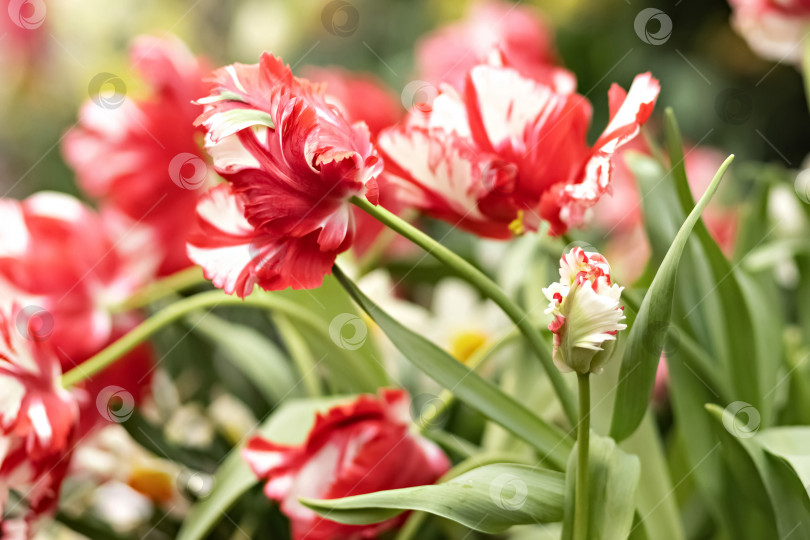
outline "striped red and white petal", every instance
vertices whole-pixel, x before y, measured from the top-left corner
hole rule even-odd
[[[341,224],[328,223],[322,229],[301,237],[280,237],[253,227],[244,216],[245,207],[242,197],[234,192],[229,185],[219,185],[202,198],[197,209],[197,225],[190,237],[187,247],[189,257],[203,268],[206,277],[229,294],[235,294],[243,298],[251,293],[255,285],[269,290],[314,288],[320,286],[325,275],[329,273],[338,253],[346,248],[345,241],[333,250],[322,250],[318,240],[321,232],[336,228],[335,236],[341,236],[342,231]],[[334,237],[324,242],[334,245]]]
[[[515,218],[517,212],[510,200],[516,173],[493,155],[479,151],[470,140],[443,129],[405,126],[385,130],[381,133],[378,143],[384,155],[387,175],[403,204],[415,207],[451,224],[484,236],[507,238],[511,236],[509,225]]]
[[[565,228],[581,226],[587,220],[588,212],[609,189],[613,170],[612,160],[618,149],[636,137],[651,114],[660,91],[660,83],[647,72],[635,77],[634,81],[626,95],[620,87],[613,85],[610,91],[611,119],[604,131],[591,150],[591,155],[584,164],[578,177],[569,182],[558,184],[552,187],[541,203],[541,212],[552,224],[555,233],[564,232]]]

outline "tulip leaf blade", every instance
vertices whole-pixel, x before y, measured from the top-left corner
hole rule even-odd
[[[750,294],[756,294],[756,286],[751,282],[746,290],[741,282],[745,278],[739,270],[731,265],[705,225],[703,219],[699,219],[694,228],[695,235],[699,242],[712,276],[712,288],[709,294],[717,293],[723,316],[711,318],[711,324],[717,326],[728,347],[728,357],[725,363],[728,376],[733,385],[737,398],[753,404],[769,418],[770,412],[763,402],[761,385],[767,382],[776,383],[771,374],[777,371],[766,365],[768,358],[779,357],[771,350],[764,351],[764,355],[759,355],[758,343],[762,330],[755,322],[756,312],[752,309]],[[671,166],[680,205],[684,213],[690,212],[695,205],[685,167],[686,158],[684,154],[680,130],[672,109],[667,109],[665,117],[667,140]],[[693,313],[691,309],[685,317]]]
[[[747,482],[740,482],[740,486],[749,492],[737,493],[738,498],[757,497],[766,499],[775,522],[772,526],[777,530],[765,533],[771,537],[809,539],[810,533],[810,475],[810,427],[804,426],[777,427],[758,431],[759,421],[746,410],[738,410],[731,406],[725,408],[709,403],[706,408],[715,421],[715,425],[727,454],[736,456],[737,461],[731,464],[738,475],[745,474],[744,464],[752,472],[746,475]],[[753,483],[749,480],[752,475],[758,477],[759,482]],[[748,464],[741,463],[742,456],[747,456]],[[747,416],[746,422],[741,420]]]
[[[375,321],[392,342],[412,364],[444,387],[450,389],[456,397],[485,416],[526,441],[542,453],[549,463],[562,470],[565,466],[572,444],[562,431],[543,420],[494,384],[486,380],[425,338],[408,329],[390,316],[365,295],[336,265],[333,269],[334,275],[362,309]]]
[[[190,317],[188,321],[193,330],[215,346],[226,359],[249,379],[262,394],[268,404],[276,403],[293,394],[296,388],[295,379],[289,363],[281,349],[271,340],[258,331],[248,326],[233,323],[209,313]]]
[[[723,163],[704,194],[681,226],[664,258],[642,303],[637,316],[630,331],[620,370],[619,379],[610,430],[610,436],[619,441],[631,435],[642,421],[652,394],[656,371],[663,345],[660,333],[665,331],[671,316],[676,277],[680,259],[690,235],[702,212],[716,191],[725,172],[733,159],[732,154]]]
[[[472,529],[491,534],[502,532],[512,525],[557,522],[562,519],[565,484],[564,473],[525,465],[500,463],[479,467],[443,483],[377,492],[338,499],[320,500],[300,499],[301,503],[328,519],[349,524],[368,524],[387,520],[407,510],[422,511],[452,520]]]

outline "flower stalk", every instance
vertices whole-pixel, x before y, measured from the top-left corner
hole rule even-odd
[[[588,472],[589,448],[590,420],[590,373],[578,373],[579,414],[580,419],[577,425],[577,457],[573,540],[588,540],[589,514]]]
[[[562,405],[565,414],[571,425],[576,425],[577,411],[573,395],[559,371],[555,368],[541,335],[526,313],[516,304],[491,280],[471,264],[451,251],[429,236],[382,207],[376,206],[361,198],[353,197],[351,202],[387,226],[417,245],[452,270],[463,279],[480,290],[485,295],[497,304],[518,328],[540,360]]]

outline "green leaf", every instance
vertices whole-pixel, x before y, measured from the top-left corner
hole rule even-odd
[[[760,479],[769,500],[777,528],[772,537],[789,538],[793,540],[810,539],[810,495],[807,487],[810,483],[810,427],[784,427],[767,429],[757,433],[745,424],[752,422],[749,416],[745,422],[731,407],[724,409],[714,404],[705,406],[716,421],[717,428],[727,449],[743,449]],[[763,494],[738,494],[755,497]],[[743,468],[738,464],[736,469]]]
[[[675,283],[680,258],[693,227],[716,190],[725,171],[734,157],[730,155],[720,168],[708,188],[677,233],[643,301],[636,319],[630,331],[621,367],[610,432],[612,437],[621,440],[632,434],[643,418],[652,393],[656,371],[664,341],[657,335],[670,321]]]
[[[633,526],[635,507],[635,495],[641,471],[640,463],[637,457],[621,451],[616,445],[615,441],[607,437],[598,436],[592,432],[590,439],[588,469],[588,477],[589,513],[587,538],[591,540],[626,540],[630,534]],[[571,453],[566,474],[566,498],[562,540],[570,540],[573,535],[575,485],[577,460],[576,449]]]
[[[430,341],[406,328],[386,313],[363,293],[336,265],[333,270],[335,276],[355,300],[380,327],[393,343],[411,363],[453,393],[459,399],[538,449],[553,466],[563,470],[572,444],[562,431],[544,421],[498,387],[466,367]]]
[[[317,324],[333,339],[323,340],[323,333],[314,332],[311,328],[298,326],[299,332],[309,346],[310,350],[328,372],[327,382],[333,384],[332,392],[350,393],[375,392],[378,388],[390,385],[389,377],[382,363],[382,358],[373,339],[373,334],[365,326],[365,321],[358,320],[358,312],[349,296],[333,277],[327,275],[321,287],[311,290],[294,290],[279,291],[272,293],[295,302],[309,311],[316,318]],[[335,333],[342,335],[342,331],[349,332],[351,324],[360,324],[360,331],[367,330],[362,340],[355,342],[335,341]],[[348,326],[342,327],[349,321]]]
[[[232,323],[208,313],[189,317],[193,330],[218,347],[228,360],[248,378],[271,404],[279,402],[294,392],[296,385],[288,360],[276,344],[253,328]]]
[[[736,397],[752,404],[768,416],[770,410],[764,410],[761,387],[762,380],[758,375],[766,375],[759,367],[761,363],[757,354],[751,354],[757,351],[756,335],[753,317],[739,281],[738,272],[728,261],[708,231],[702,219],[695,224],[695,235],[699,241],[711,270],[714,283],[708,294],[717,294],[723,311],[722,317],[712,323],[726,327],[723,341],[728,347],[727,358],[728,374],[734,386]],[[666,117],[667,141],[679,200],[684,213],[692,211],[694,203],[685,169],[685,158],[679,129],[672,110],[667,108]],[[686,313],[686,318],[700,306],[696,305]],[[740,329],[752,329],[752,331],[740,331]]]
[[[349,524],[361,524],[376,523],[393,517],[407,510],[420,510],[452,520],[479,531],[492,534],[501,532],[513,525],[558,521],[562,519],[564,492],[564,475],[560,472],[517,464],[495,464],[481,467],[439,484],[384,491],[339,499],[322,500],[300,499],[301,503],[331,520]]]
[[[208,496],[191,507],[177,536],[177,540],[198,540],[204,538],[234,503],[259,481],[241,457],[243,445],[239,445],[230,452],[214,475],[214,487]],[[295,445],[304,441],[314,423],[316,413],[324,411],[351,398],[344,396],[326,398],[294,400],[287,401],[273,412],[259,427],[257,433],[262,436],[279,444]]]

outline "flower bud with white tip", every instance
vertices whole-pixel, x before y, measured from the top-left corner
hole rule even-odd
[[[621,322],[625,317],[619,300],[623,287],[611,283],[609,264],[600,253],[588,252],[579,247],[575,247],[561,257],[560,280],[543,289],[544,294],[550,300],[549,308],[544,312],[554,317],[548,328],[554,333],[553,361],[562,372],[576,371],[581,374],[601,371],[602,367],[612,356],[618,331],[626,329],[626,325]]]

